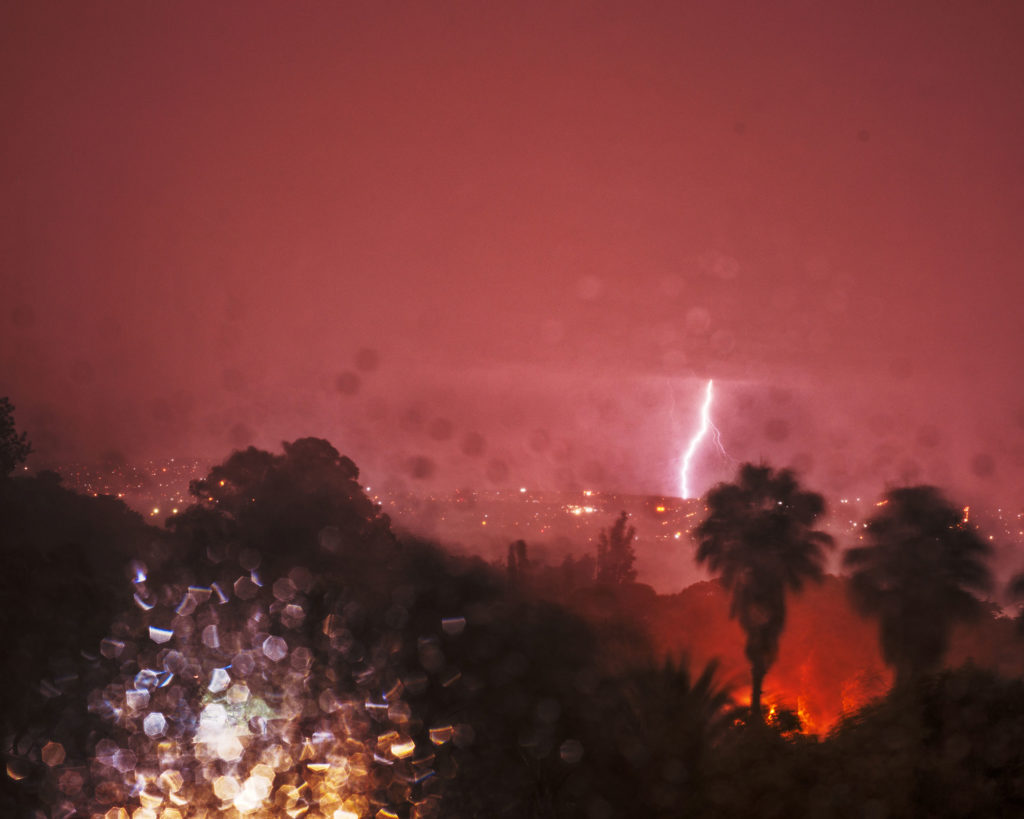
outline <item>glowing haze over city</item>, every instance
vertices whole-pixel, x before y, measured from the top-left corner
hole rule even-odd
[[[1019,5],[849,4],[639,3],[413,6],[315,4],[303,15],[281,3],[245,4],[10,4],[2,12],[5,130],[0,393],[10,395],[36,446],[36,464],[180,456],[210,458],[251,443],[268,447],[305,433],[326,436],[359,464],[369,480],[422,489],[509,485],[681,494],[680,467],[706,383],[715,380],[715,422],[732,457],[793,466],[824,492],[872,494],[909,479],[1015,503],[1024,467],[1024,395],[1014,367],[1020,358],[1022,121]],[[692,494],[730,476],[733,465],[703,446],[693,453]]]

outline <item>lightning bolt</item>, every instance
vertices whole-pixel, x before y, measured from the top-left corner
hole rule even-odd
[[[709,379],[707,383],[704,400],[701,408],[699,428],[690,441],[684,454],[681,468],[682,498],[687,499],[692,497],[689,484],[689,472],[692,459],[701,442],[710,430],[712,431],[712,440],[723,456],[732,460],[722,445],[720,433],[711,420],[710,412],[713,396],[713,380]]]

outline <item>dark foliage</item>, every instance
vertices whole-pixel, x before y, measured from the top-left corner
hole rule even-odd
[[[33,477],[16,477],[0,482],[0,552],[4,566],[0,578],[0,691],[0,729],[5,753],[32,741],[30,729],[41,722],[54,721],[61,710],[70,707],[85,715],[82,651],[95,653],[114,616],[131,601],[125,570],[131,556],[147,552],[162,536],[120,501],[107,496],[87,497],[63,488],[56,473],[45,472]],[[26,791],[13,789],[11,779],[3,777],[3,799],[23,799]]]
[[[162,537],[117,501],[70,494],[53,475],[9,480],[0,492],[5,558],[3,625],[6,674],[3,684],[5,750],[21,783],[4,779],[0,808],[6,815],[27,815],[41,803],[57,805],[56,775],[39,762],[42,743],[57,738],[72,759],[87,761],[101,739],[130,729],[99,720],[108,698],[126,694],[110,679],[129,679],[169,651],[145,637],[149,626],[166,627],[194,646],[205,623],[219,623],[223,644],[174,683],[190,703],[204,697],[212,668],[227,665],[242,633],[285,637],[309,659],[292,683],[312,705],[298,716],[303,731],[316,731],[319,691],[356,705],[345,729],[369,747],[385,747],[395,725],[415,740],[416,753],[391,767],[374,763],[367,772],[371,811],[392,804],[400,817],[612,817],[616,816],[813,817],[1017,816],[1024,810],[1024,684],[970,668],[917,678],[845,721],[824,741],[801,735],[797,715],[777,707],[762,724],[746,726],[711,662],[697,674],[684,662],[652,660],[644,634],[663,607],[650,588],[633,583],[579,583],[575,573],[559,588],[558,573],[527,561],[525,544],[511,548],[516,575],[413,538],[398,539],[358,485],[356,468],[324,442],[306,438],[277,455],[251,450],[234,455],[195,487],[202,501],[173,520],[173,535]],[[720,520],[710,528],[719,545],[754,555],[744,568],[734,554],[714,558],[724,578],[727,562],[739,583],[767,577],[784,592],[815,576],[824,542],[809,526],[821,508],[783,472],[780,496],[762,489],[759,503],[708,503],[747,523],[733,530]],[[768,599],[748,589],[738,601],[734,587],[732,606],[741,623],[757,622],[736,607]],[[811,546],[778,548],[773,543],[798,531]],[[116,653],[95,651],[101,636],[121,637]],[[191,620],[193,586],[210,601]],[[222,605],[206,587],[215,582],[226,594]],[[769,486],[781,476],[760,473]]]
[[[23,464],[32,451],[26,432],[17,433],[13,415],[14,407],[7,397],[0,397],[0,480],[10,475],[18,465]]]
[[[524,584],[529,582],[531,571],[531,562],[528,557],[528,548],[526,542],[520,539],[509,545],[507,554],[506,569],[507,575],[510,582]]]
[[[860,819],[867,816],[894,819],[1021,816],[1024,802],[1024,681],[1004,678],[970,666],[916,679],[849,717],[824,741],[772,731],[749,731],[738,725],[717,744],[706,769],[707,815],[732,819],[796,817],[803,819]]]
[[[329,560],[345,552],[349,561],[359,552],[363,559],[385,564],[395,545],[388,519],[365,494],[358,482],[359,473],[355,464],[323,439],[306,438],[283,444],[284,454],[273,454],[253,447],[233,453],[224,463],[214,467],[205,479],[191,483],[190,490],[198,501],[183,514],[170,519],[169,526],[175,532],[186,563],[219,562],[244,550],[251,552],[261,571],[277,575],[294,563],[312,560]]]
[[[918,678],[847,719],[824,748],[823,758],[833,793],[845,795],[843,809],[855,816],[858,809],[894,817],[958,817],[967,816],[1010,817],[1024,814],[1024,681],[1005,679],[972,666]]]
[[[850,549],[844,556],[844,566],[851,571],[851,594],[860,611],[879,619],[880,643],[885,660],[895,669],[897,684],[905,684],[927,672],[938,668],[947,650],[954,623],[976,617],[983,610],[976,595],[991,590],[992,580],[986,561],[992,549],[962,518],[962,514],[932,486],[917,486],[890,490],[884,497],[877,512],[865,525],[866,545]]]
[[[611,527],[600,531],[597,548],[597,560],[596,579],[598,583],[615,585],[632,582],[636,579],[634,541],[636,534],[635,527],[628,525],[628,515],[624,510]]]
[[[283,456],[252,449],[235,454],[192,488],[200,502],[171,521],[171,536],[161,539],[119,503],[69,494],[52,477],[11,482],[20,494],[3,497],[21,512],[5,518],[13,533],[9,592],[16,607],[6,609],[4,627],[15,636],[9,663],[23,669],[24,690],[11,688],[8,699],[34,707],[31,719],[6,725],[13,762],[26,781],[11,783],[11,813],[39,798],[52,803],[55,779],[39,761],[43,743],[59,740],[71,759],[86,761],[104,736],[141,748],[106,702],[112,680],[158,664],[166,650],[153,643],[151,626],[193,641],[207,623],[219,623],[224,641],[231,626],[269,630],[308,652],[311,665],[304,686],[363,703],[400,691],[407,713],[371,711],[348,727],[368,743],[381,742],[396,719],[416,742],[417,754],[405,767],[436,772],[431,778],[373,773],[372,802],[405,805],[399,815],[421,815],[443,793],[444,816],[532,816],[669,815],[701,804],[703,763],[722,727],[727,697],[715,684],[713,666],[694,679],[683,664],[623,663],[603,653],[615,644],[600,630],[479,560],[453,557],[430,543],[392,537],[387,520],[360,490],[355,467],[323,441],[308,439],[286,445]],[[212,669],[230,662],[224,643],[174,684],[186,698],[201,700]],[[42,656],[87,649],[52,670],[40,664]],[[435,747],[430,729],[448,725],[452,738]],[[87,548],[64,552],[60,544],[65,530]],[[29,600],[51,604],[26,625],[21,617],[33,610]],[[39,574],[38,550],[61,562]],[[638,658],[645,643],[635,630],[627,640]],[[32,655],[28,640],[43,641],[49,651]],[[30,689],[40,679],[50,679],[45,697]],[[192,621],[193,594],[208,595]],[[525,549],[513,549],[516,566],[526,568]],[[217,607],[212,584],[224,592],[225,604]],[[102,658],[95,648],[106,634],[117,639],[106,641]],[[654,592],[631,584],[612,589]],[[86,789],[74,798],[92,806]]]

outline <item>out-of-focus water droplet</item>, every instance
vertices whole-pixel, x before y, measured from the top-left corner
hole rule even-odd
[[[162,736],[165,732],[167,723],[165,718],[161,712],[152,712],[146,716],[143,722],[143,728],[146,735],[153,738]]]
[[[970,465],[972,471],[977,477],[988,478],[994,475],[996,466],[994,457],[987,453],[977,453],[971,459]]]
[[[265,639],[262,645],[262,651],[267,658],[275,662],[278,662],[284,659],[288,652],[287,642],[282,637],[272,636]]]
[[[28,774],[30,769],[28,763],[19,759],[12,759],[7,763],[6,771],[9,778],[15,781],[19,781],[25,778]]]
[[[326,713],[333,713],[340,709],[342,704],[332,690],[323,690],[318,699],[318,703],[321,710]]]
[[[102,640],[100,646],[100,652],[106,659],[115,659],[121,655],[125,647],[125,642],[108,637]]]
[[[412,716],[412,710],[410,705],[406,702],[399,700],[388,706],[387,711],[388,718],[391,722],[402,725],[408,722]]]
[[[231,683],[231,678],[226,668],[215,668],[212,672],[210,682],[207,689],[214,694],[224,691]]]
[[[232,776],[226,775],[221,775],[214,780],[212,785],[214,793],[219,799],[226,801],[232,800],[240,792],[241,788],[237,779]]]
[[[143,669],[135,675],[134,681],[137,688],[150,690],[157,687],[159,683],[159,675],[154,671],[150,669]]]
[[[139,560],[132,560],[129,565],[130,572],[132,576],[132,583],[137,584],[143,583],[146,581],[148,574],[148,570],[146,564]]]
[[[389,747],[392,755],[399,759],[404,759],[412,755],[415,750],[415,744],[413,740],[410,739],[394,743]]]
[[[175,609],[175,613],[180,617],[187,617],[193,614],[198,605],[197,599],[192,595],[186,592]]]
[[[74,796],[80,793],[85,782],[84,777],[81,773],[75,770],[65,770],[58,779],[58,785],[62,793],[69,796]]]
[[[312,652],[304,646],[300,646],[291,653],[290,664],[293,670],[301,672],[307,670],[311,667],[313,660]]]
[[[41,749],[41,756],[43,763],[49,767],[54,767],[63,763],[66,754],[62,744],[58,742],[50,741]]]
[[[258,592],[259,588],[250,576],[241,576],[234,582],[234,591],[237,597],[244,600],[250,600],[254,598]]]
[[[113,766],[114,755],[118,752],[119,746],[113,740],[107,739],[101,739],[96,745],[94,754],[96,759],[104,765]]]
[[[236,678],[246,677],[253,673],[256,666],[256,661],[252,654],[246,651],[236,654],[232,660],[231,667],[232,672]]]
[[[314,582],[314,578],[312,572],[308,569],[302,566],[293,568],[289,571],[288,576],[300,592],[307,593],[312,589]]]
[[[133,751],[125,749],[120,749],[114,754],[113,761],[113,767],[123,773],[134,770],[137,764],[137,759],[136,755]]]
[[[173,674],[177,674],[182,672],[187,664],[185,656],[179,651],[171,650],[164,655],[162,664],[164,671]]]
[[[336,377],[334,386],[338,393],[345,396],[355,396],[360,390],[362,378],[356,373],[351,371],[344,371]]]
[[[166,629],[150,626],[149,629],[149,635],[151,640],[158,644],[164,644],[170,641],[174,635],[174,631],[170,629]]]
[[[436,726],[429,729],[429,736],[432,743],[437,746],[443,745],[451,740],[454,735],[454,730],[453,726],[449,724]]]
[[[228,602],[228,598],[219,583],[211,583],[211,590],[217,597],[217,601],[220,605]]]
[[[407,466],[408,475],[414,479],[419,480],[425,480],[431,478],[434,474],[436,470],[436,465],[432,459],[424,455],[418,455],[409,459]]]
[[[204,645],[209,648],[214,649],[220,648],[219,633],[217,624],[212,624],[205,627],[202,632],[201,640]]]
[[[125,693],[125,701],[127,706],[134,711],[140,711],[148,706],[150,698],[150,694],[147,689],[128,689]]]
[[[252,572],[260,567],[262,560],[262,556],[258,549],[251,548],[246,548],[241,550],[238,560],[241,567],[247,571]]]
[[[227,701],[232,704],[240,704],[244,703],[249,699],[250,693],[248,686],[244,683],[235,683],[228,691],[226,697]]]
[[[507,464],[503,459],[495,458],[489,461],[486,468],[486,477],[493,483],[503,483],[508,479],[509,473],[509,468]]]
[[[583,746],[578,740],[572,739],[567,739],[559,746],[559,755],[562,760],[568,764],[575,764],[581,761],[583,754]]]
[[[275,581],[272,588],[273,595],[275,599],[281,602],[288,602],[294,599],[297,591],[294,583],[288,576]]]

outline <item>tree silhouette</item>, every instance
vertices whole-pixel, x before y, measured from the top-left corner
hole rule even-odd
[[[531,566],[528,556],[528,548],[526,542],[521,539],[510,544],[507,551],[506,572],[509,582],[524,582],[529,574]]]
[[[945,655],[954,623],[977,615],[983,609],[974,592],[987,593],[993,584],[986,560],[992,549],[962,518],[961,513],[931,485],[892,489],[885,494],[877,512],[865,525],[867,545],[850,549],[844,556],[844,567],[852,571],[850,591],[858,610],[879,619],[880,643],[884,659],[896,672],[896,684],[898,688],[937,668]]]
[[[9,476],[18,465],[24,462],[32,451],[31,445],[27,439],[27,433],[23,432],[19,434],[16,429],[13,416],[14,407],[7,397],[0,397],[0,478]]]
[[[198,502],[169,522],[172,529],[193,547],[209,552],[239,544],[260,552],[260,570],[273,570],[303,560],[322,560],[345,551],[373,551],[373,546],[385,546],[393,541],[389,520],[358,484],[359,470],[349,458],[341,455],[328,441],[317,438],[306,438],[283,443],[284,455],[275,454],[252,447],[234,453],[223,463],[212,468],[206,478],[190,483],[190,491]]]
[[[130,559],[159,546],[163,536],[117,498],[85,496],[62,486],[58,474],[46,470],[36,475],[14,475],[0,483],[0,668],[8,670],[0,679],[0,750],[6,758],[31,745],[43,725],[65,713],[73,730],[61,739],[70,754],[73,748],[84,751],[93,715],[87,704],[87,676],[94,653],[121,608],[125,589],[130,588],[125,569]],[[15,805],[31,798],[39,769],[34,770],[23,783],[6,776],[0,779],[0,816],[31,816],[36,811]]]
[[[633,566],[635,559],[635,552],[632,545],[636,534],[635,527],[627,525],[629,515],[624,510],[611,528],[600,531],[597,549],[597,582],[615,585],[632,582],[636,579],[636,571]]]
[[[746,463],[740,467],[735,483],[718,483],[704,498],[709,513],[694,531],[697,547],[696,563],[709,567],[731,593],[730,617],[737,619],[746,634],[745,654],[751,665],[751,715],[755,723],[762,723],[761,698],[763,678],[777,657],[779,640],[786,621],[786,590],[799,591],[808,579],[819,583],[823,577],[824,552],[834,544],[830,535],[812,528],[826,509],[821,494],[803,490],[790,470],[775,471],[769,466]]]
[[[619,674],[602,679],[586,704],[584,732],[592,738],[584,750],[584,759],[597,777],[590,788],[620,807],[620,812],[603,815],[702,816],[705,767],[714,754],[716,745],[733,723],[734,711],[729,689],[719,684],[717,662],[709,662],[698,675],[691,671],[687,658],[658,661],[647,656]]]

